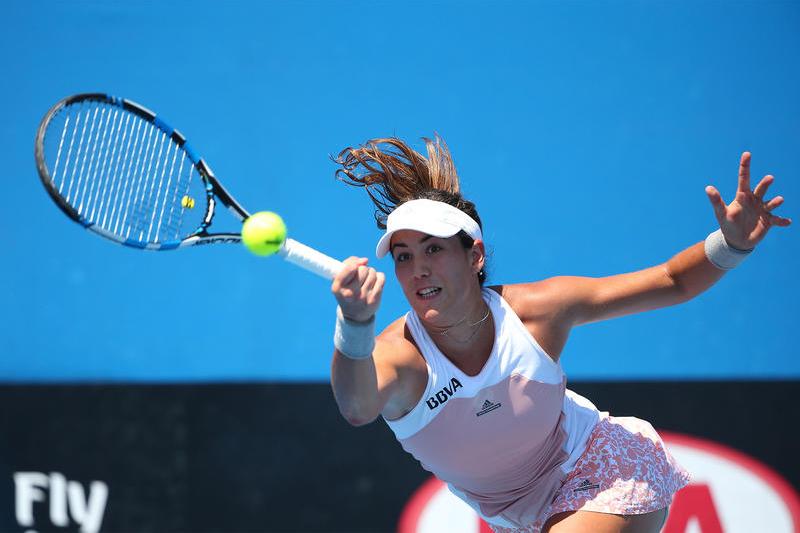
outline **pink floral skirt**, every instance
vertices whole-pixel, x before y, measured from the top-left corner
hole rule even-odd
[[[666,449],[661,438],[648,422],[632,417],[609,417],[598,423],[592,433],[586,450],[555,495],[551,504],[536,522],[520,528],[509,528],[491,526],[496,533],[539,533],[547,519],[556,514],[571,511],[589,511],[624,515],[641,514],[659,510],[670,505],[675,492],[688,484],[691,475],[677,464]]]

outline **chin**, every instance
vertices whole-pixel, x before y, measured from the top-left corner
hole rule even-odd
[[[426,321],[434,320],[441,314],[435,303],[418,299],[417,294],[412,294],[410,299],[407,295],[407,300],[410,306],[419,317]]]
[[[429,305],[426,305],[426,302],[419,302],[418,305],[411,306],[422,322],[437,327],[444,327],[448,326],[448,319],[444,317],[442,311],[438,307],[433,307]]]
[[[435,309],[426,308],[424,309],[415,309],[419,317],[423,320],[427,322],[435,322],[440,315],[439,311]]]

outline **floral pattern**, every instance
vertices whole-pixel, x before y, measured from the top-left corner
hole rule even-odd
[[[570,511],[590,511],[626,515],[647,513],[667,507],[671,502],[674,493],[689,483],[690,475],[674,461],[657,432],[648,422],[632,417],[609,417],[602,420],[593,431],[586,450],[554,496],[552,503],[537,521],[520,528],[511,528],[491,526],[495,533],[539,533],[547,519],[554,514]]]

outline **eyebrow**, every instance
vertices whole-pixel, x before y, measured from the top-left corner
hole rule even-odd
[[[394,249],[397,247],[408,247],[407,245],[401,242],[390,245],[389,253],[393,253]],[[430,239],[436,237],[432,235],[427,235],[420,239],[419,243],[423,243]]]

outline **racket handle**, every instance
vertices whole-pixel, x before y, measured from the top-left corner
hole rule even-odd
[[[330,280],[342,269],[343,263],[303,244],[290,238],[287,238],[278,253],[286,260],[296,265],[306,269],[320,276]]]

